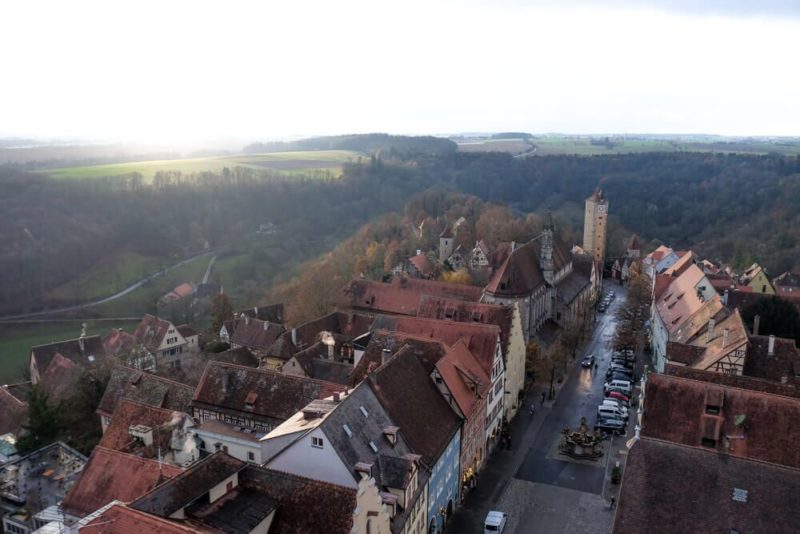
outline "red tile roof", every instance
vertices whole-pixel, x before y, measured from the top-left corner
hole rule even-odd
[[[234,327],[234,332],[230,339],[231,345],[241,346],[249,348],[253,350],[262,351],[268,350],[277,339],[281,335],[285,332],[285,328],[281,325],[264,321],[246,315],[238,319]]]
[[[377,330],[372,333],[370,341],[359,362],[352,371],[349,384],[354,387],[364,379],[366,375],[379,367],[382,363],[383,349],[387,349],[393,354],[404,348],[410,348],[414,350],[416,355],[428,372],[432,371],[438,360],[445,354],[446,348],[440,343],[427,337],[417,336],[400,332],[392,332],[384,330]]]
[[[120,399],[126,398],[156,407],[185,412],[189,411],[195,388],[153,374],[117,364],[113,369],[105,391],[96,412],[109,417],[114,411]]]
[[[133,335],[137,341],[149,349],[154,350],[160,346],[169,329],[173,327],[172,323],[162,318],[159,318],[149,314],[146,314],[138,325]]]
[[[40,384],[43,391],[47,394],[49,403],[56,406],[60,401],[69,397],[74,391],[75,386],[83,375],[83,367],[58,353],[52,359],[46,370],[40,377]]]
[[[157,457],[159,443],[162,447],[163,452],[168,450],[173,428],[180,425],[188,415],[184,413],[166,409],[158,408],[127,399],[122,399],[118,403],[113,413],[111,422],[102,437],[98,445],[108,449],[124,452],[134,452],[146,458],[152,458]],[[136,425],[144,425],[153,428],[153,445],[146,447],[142,446],[138,441],[130,436],[129,428]]]
[[[425,254],[419,254],[410,258],[409,260],[420,273],[424,275],[427,275],[433,272],[433,267]]]
[[[244,413],[250,418],[265,420],[272,423],[286,420],[312,401],[330,396],[344,389],[343,385],[303,377],[286,375],[273,371],[211,361],[207,365],[195,392],[192,404],[194,408],[207,409],[230,413]],[[256,398],[251,397],[251,393],[256,393]]]
[[[437,362],[436,367],[454,398],[460,410],[468,419],[471,415],[473,410],[480,406],[479,398],[486,398],[491,387],[491,378],[469,350],[464,342],[459,339],[447,352],[444,357]]]
[[[733,532],[783,534],[796,533],[800,520],[800,509],[797,505],[797,496],[800,491],[800,471],[767,463],[729,456],[709,449],[681,445],[653,439],[643,438],[636,442],[628,453],[613,530],[614,534],[727,533]],[[744,500],[735,500],[737,494],[741,494]]]
[[[715,372],[674,365],[667,363],[665,373],[669,375],[727,386],[790,397],[800,398],[800,385],[789,382],[785,384],[773,381],[755,377]]]
[[[529,294],[544,283],[544,278],[539,263],[541,248],[541,235],[520,246],[517,246],[494,272],[485,289],[487,293],[500,296],[520,296]],[[558,236],[554,234],[553,243],[553,265],[556,272],[560,270],[573,260],[569,251]]]
[[[773,354],[769,354],[769,344],[770,336],[749,336],[750,346],[745,360],[744,375],[781,382],[800,382],[800,352],[797,348],[793,339],[774,338]]]
[[[13,395],[5,386],[0,387],[0,435],[10,433],[17,435],[23,424],[27,421],[28,411],[28,405],[24,402]]]
[[[99,515],[81,529],[91,533],[108,534],[174,534],[197,533],[197,529],[187,526],[149,514],[141,512],[120,504],[116,504]]]
[[[462,301],[430,296],[422,296],[417,311],[416,317],[472,323],[479,323],[500,326],[501,337],[504,354],[507,358],[508,346],[510,341],[514,310],[509,306],[505,306],[474,302]]]
[[[115,329],[111,329],[107,335],[103,338],[103,345],[107,354],[107,355],[116,356],[124,355],[130,353],[136,345],[136,340],[133,335],[117,328]]]
[[[800,449],[796,445],[796,421],[800,420],[800,400],[793,398],[668,375],[649,373],[645,389],[645,399],[642,435],[654,438],[692,446],[700,446],[705,438],[715,439],[715,444],[711,449],[728,455],[753,459],[794,467],[800,467]],[[736,419],[744,415],[744,424],[736,425]],[[716,406],[718,410],[712,411],[706,406]]]
[[[449,347],[463,339],[468,348],[480,363],[483,369],[490,375],[493,366],[495,349],[500,338],[500,327],[493,325],[487,325],[475,323],[465,323],[399,316],[382,316],[376,319],[374,328],[405,333],[438,341]]]
[[[480,299],[482,292],[481,287],[401,277],[397,277],[390,283],[375,282],[366,280],[354,280],[350,282],[342,289],[339,300],[339,305],[345,308],[355,309],[378,313],[387,313],[405,315],[414,315],[422,295],[428,295],[466,300],[476,301]]]
[[[352,339],[368,332],[374,320],[374,316],[350,311],[334,312],[303,324],[283,333],[268,350],[268,356],[280,358],[288,360],[296,353],[309,347],[319,341],[323,331],[336,335],[338,334]],[[293,334],[297,341],[297,346],[292,341]]]
[[[181,472],[182,468],[97,446],[94,450],[90,458],[74,485],[67,495],[62,504],[63,511],[83,518],[114,500],[130,502],[140,497],[168,478],[172,478]]]

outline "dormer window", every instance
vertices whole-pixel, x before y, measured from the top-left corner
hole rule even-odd
[[[249,392],[245,400],[245,408],[248,410],[253,410],[258,397],[257,393],[253,391],[252,391],[250,392]]]
[[[707,404],[705,409],[705,413],[711,415],[719,415],[720,411],[720,407],[716,405]]]
[[[395,426],[388,426],[383,429],[384,436],[386,437],[389,443],[393,446],[397,443],[397,435],[399,428]]]

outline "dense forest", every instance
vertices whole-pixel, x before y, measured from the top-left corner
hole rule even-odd
[[[394,211],[418,224],[426,217],[445,213],[433,204],[413,213],[413,202],[401,212],[413,195],[429,189],[467,194],[485,202],[509,205],[515,214],[556,212],[561,231],[568,242],[580,242],[583,201],[600,182],[610,201],[610,251],[619,252],[630,232],[637,232],[651,245],[663,241],[677,248],[694,248],[702,255],[740,267],[758,259],[772,276],[800,265],[800,159],[796,157],[689,153],[613,155],[588,157],[566,156],[515,158],[505,153],[467,154],[448,150],[436,139],[429,150],[407,149],[402,157],[391,157],[393,137],[381,146],[378,138],[366,136],[371,157],[345,166],[341,178],[282,177],[238,167],[215,173],[187,174],[163,173],[150,184],[135,176],[79,180],[54,180],[9,164],[0,168],[0,236],[4,244],[0,259],[4,282],[0,287],[0,314],[47,307],[47,290],[71,280],[115,251],[128,250],[150,256],[179,259],[208,248],[223,250],[237,246],[262,223],[275,223],[282,248],[260,251],[255,260],[269,262],[281,254],[283,269],[310,260],[354,233],[367,222]],[[263,295],[276,280],[259,280],[252,297]],[[408,252],[409,243],[387,251],[391,257]],[[437,195],[424,195],[415,201],[436,204]],[[404,141],[396,146],[425,145],[429,140]]]
[[[255,143],[244,148],[245,152],[256,153],[321,150],[350,150],[379,155],[385,157],[408,159],[417,156],[451,154],[457,152],[457,144],[447,139],[429,136],[394,136],[387,134],[362,134],[321,137],[311,138],[288,142]]]

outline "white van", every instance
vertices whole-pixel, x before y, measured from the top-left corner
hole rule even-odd
[[[630,397],[632,386],[630,381],[622,380],[612,380],[604,384],[604,390],[607,391],[611,389],[619,390],[620,391],[627,396]]]
[[[609,406],[617,408],[621,410],[625,417],[627,417],[629,412],[628,408],[622,404],[619,400],[615,399],[607,398],[602,401],[601,405],[605,406]]]
[[[598,419],[606,419],[610,418],[619,419],[627,419],[627,413],[623,413],[619,407],[615,407],[602,404],[598,406],[597,415]]]
[[[490,511],[485,519],[484,534],[498,534],[503,532],[507,521],[507,514],[499,511]]]

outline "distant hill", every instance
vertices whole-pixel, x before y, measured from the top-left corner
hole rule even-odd
[[[380,133],[368,134],[346,135],[311,138],[288,142],[254,143],[243,148],[246,153],[259,153],[318,150],[347,150],[363,152],[370,155],[380,153],[388,156],[405,158],[422,155],[443,155],[456,152],[458,146],[453,142],[447,139],[430,136],[399,136]]]

